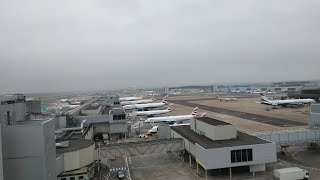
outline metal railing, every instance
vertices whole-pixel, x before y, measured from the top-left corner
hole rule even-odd
[[[316,142],[320,142],[320,130],[314,129],[316,130],[310,129],[301,129],[303,130],[287,131],[272,132],[258,133],[251,134],[257,137],[268,141],[273,142],[279,145],[295,145],[311,143]]]

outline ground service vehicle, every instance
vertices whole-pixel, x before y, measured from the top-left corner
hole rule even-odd
[[[279,169],[274,170],[274,179],[277,180],[308,180],[309,178],[309,172],[305,170],[298,167],[293,167],[289,168]]]

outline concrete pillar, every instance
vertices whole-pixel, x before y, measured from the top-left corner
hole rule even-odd
[[[192,159],[190,153],[189,155],[189,163],[190,169],[192,166]]]
[[[255,171],[252,171],[253,175],[253,179],[255,176]]]
[[[230,180],[232,179],[232,168],[230,166],[229,170]]]
[[[199,165],[197,161],[196,165],[197,163],[197,173],[199,176]]]
[[[206,180],[208,180],[207,171],[205,168],[205,176]]]

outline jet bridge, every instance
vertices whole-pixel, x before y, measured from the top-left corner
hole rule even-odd
[[[93,99],[89,101],[84,104],[80,105],[80,106],[73,109],[67,112],[66,113],[67,116],[70,116],[79,115],[80,111],[86,108],[97,101],[99,98],[100,100],[100,95],[99,97],[93,98]]]

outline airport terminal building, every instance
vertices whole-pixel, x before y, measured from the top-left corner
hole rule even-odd
[[[182,138],[185,143],[185,149],[189,155],[190,165],[193,158],[196,160],[197,166],[197,171],[199,171],[199,165],[204,169],[207,176],[207,170],[212,170],[228,168],[230,169],[230,176],[232,176],[232,168],[239,167],[248,166],[253,174],[256,172],[265,171],[265,164],[269,163],[273,163],[277,161],[276,150],[276,144],[271,142],[260,139],[242,132],[239,132],[234,125],[207,117],[197,118],[191,120],[190,125],[180,126],[173,126],[171,130],[171,138]]]

